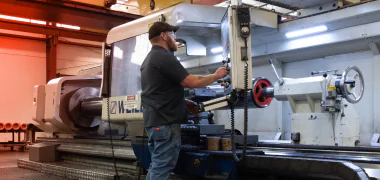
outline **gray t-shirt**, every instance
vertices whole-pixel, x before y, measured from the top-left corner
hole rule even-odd
[[[142,100],[144,123],[144,127],[149,127],[180,123],[185,117],[184,87],[179,84],[189,75],[186,69],[182,66],[173,54],[160,46],[153,46],[151,50],[148,54],[140,68],[141,75],[141,79],[142,95],[141,93]]]

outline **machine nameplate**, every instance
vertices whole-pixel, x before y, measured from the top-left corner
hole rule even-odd
[[[141,100],[140,95],[132,95],[130,96],[126,96],[110,97],[109,100],[109,112],[111,120],[138,120],[142,119],[142,115],[143,109],[141,104]],[[102,111],[103,111],[102,115],[102,119],[107,119],[107,100],[103,98],[103,106]]]

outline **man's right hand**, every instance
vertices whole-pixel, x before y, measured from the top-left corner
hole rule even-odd
[[[229,73],[228,69],[225,67],[220,67],[214,74],[214,75],[216,79],[216,80],[224,77]]]
[[[212,74],[205,76],[193,75],[189,74],[181,83],[181,85],[187,88],[202,88],[211,84],[221,78],[225,77],[229,72],[226,67],[221,67],[213,74]]]

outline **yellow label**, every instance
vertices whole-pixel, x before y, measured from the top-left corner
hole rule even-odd
[[[329,91],[336,90],[336,87],[332,86],[329,86],[328,89]]]

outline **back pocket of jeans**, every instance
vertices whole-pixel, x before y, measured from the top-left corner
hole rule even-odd
[[[166,126],[158,126],[153,128],[153,130],[152,137],[154,141],[164,141],[169,139],[171,134],[171,130],[170,126],[164,125]]]

